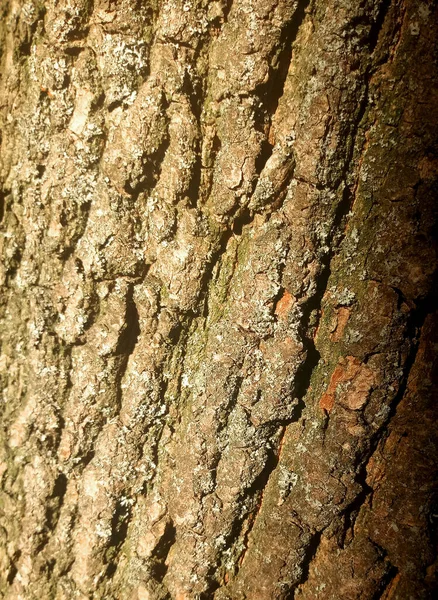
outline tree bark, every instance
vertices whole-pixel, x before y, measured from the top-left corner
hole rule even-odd
[[[406,600],[432,597],[437,583],[436,515],[438,324],[436,309],[438,129],[437,3],[431,0],[217,0],[3,0],[0,10],[0,91],[2,238],[1,357],[3,394],[0,457],[0,596],[7,599],[220,600]]]

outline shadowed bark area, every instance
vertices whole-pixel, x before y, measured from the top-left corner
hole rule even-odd
[[[436,474],[438,459],[437,409],[438,335],[437,293],[438,57],[438,6],[433,0],[217,0],[4,0],[0,7],[0,211],[2,235],[1,296],[0,563],[0,595],[7,600],[73,599],[138,600],[423,600],[437,591]]]

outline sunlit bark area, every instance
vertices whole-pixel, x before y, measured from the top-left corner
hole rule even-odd
[[[1,279],[0,596],[8,600],[421,600],[434,597],[437,584],[436,494],[438,337],[436,267],[438,144],[438,6],[434,0],[2,0],[0,7],[0,123]]]

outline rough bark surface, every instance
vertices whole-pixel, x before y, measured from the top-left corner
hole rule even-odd
[[[1,244],[2,426],[0,436],[0,594],[4,599],[251,600],[401,600],[430,598],[436,588],[436,474],[438,447],[436,416],[438,326],[435,286],[438,152],[437,2],[424,0],[148,0],[3,0],[0,7]]]

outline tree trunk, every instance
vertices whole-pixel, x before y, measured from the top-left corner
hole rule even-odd
[[[438,170],[437,3],[431,0],[217,0],[3,0],[0,9],[0,92],[2,233],[2,391],[0,542],[0,596],[7,599],[218,600],[404,600],[431,598],[437,582],[434,482],[438,453],[436,418],[438,324],[436,309],[436,185]]]

